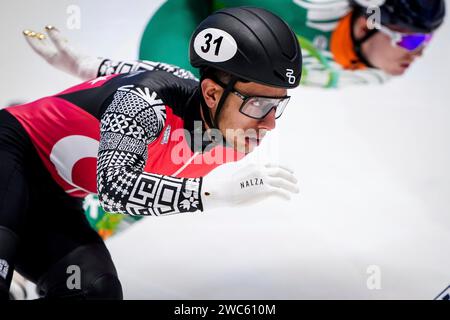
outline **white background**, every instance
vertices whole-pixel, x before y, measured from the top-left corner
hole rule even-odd
[[[301,183],[301,194],[288,203],[269,199],[260,205],[238,209],[218,210],[203,214],[176,215],[162,218],[148,218],[107,243],[111,251],[121,278],[126,298],[151,299],[175,298],[190,299],[286,299],[336,298],[379,299],[432,299],[450,284],[450,132],[449,87],[450,63],[450,26],[448,22],[438,33],[424,56],[406,75],[380,87],[359,87],[336,91],[304,88],[291,92],[293,99],[277,126],[277,133],[263,149],[275,144],[279,152],[276,156],[294,168]],[[22,29],[43,30],[44,25],[50,23],[59,27],[74,45],[93,55],[120,59],[136,57],[141,34],[149,18],[163,1],[58,1],[16,0],[1,3],[0,18],[1,51],[0,106],[15,101],[28,101],[57,92],[78,82],[75,78],[52,69],[28,48],[21,34]],[[81,8],[81,30],[66,29],[67,7],[73,3]],[[381,290],[369,290],[367,268],[376,265],[381,272]]]

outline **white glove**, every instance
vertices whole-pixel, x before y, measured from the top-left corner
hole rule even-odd
[[[241,206],[259,202],[269,197],[273,196],[288,200],[290,200],[292,194],[299,193],[299,189],[297,185],[297,180],[292,171],[283,167],[271,164],[262,165],[250,164],[244,166],[236,167],[236,163],[229,163],[216,168],[203,178],[201,190],[201,197],[204,211],[220,207]]]
[[[35,32],[28,30],[23,31],[26,40],[34,51],[51,65],[56,68],[70,74],[83,80],[89,80],[97,77],[97,73],[102,60],[101,58],[97,58],[86,55],[79,52],[68,44],[68,41],[62,37],[59,30],[52,26],[49,25],[45,27],[48,37],[51,41],[50,42],[44,34]]]

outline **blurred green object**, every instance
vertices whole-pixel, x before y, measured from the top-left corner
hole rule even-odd
[[[122,214],[110,213],[104,211],[101,206],[97,195],[89,195],[84,199],[83,208],[87,219],[91,227],[105,240],[110,237],[128,228],[132,225],[144,217],[140,216],[131,216]]]
[[[139,59],[163,62],[175,65],[192,72],[195,76],[199,77],[197,69],[192,67],[189,62],[189,41],[192,33],[199,23],[210,14],[211,8],[210,1],[200,0],[168,0],[162,5],[152,17],[145,29],[141,40],[139,54]]]

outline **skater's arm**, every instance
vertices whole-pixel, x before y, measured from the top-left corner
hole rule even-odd
[[[105,211],[135,215],[164,215],[202,210],[202,205],[200,197],[202,178],[189,179],[172,177],[143,172],[148,155],[148,145],[155,141],[162,132],[166,118],[165,104],[155,96],[145,94],[145,88],[135,86],[131,88],[122,88],[117,91],[112,102],[106,110],[101,120],[101,134],[97,170],[97,186],[100,203]]]
[[[108,59],[103,59],[99,65],[97,69],[97,76],[105,76],[113,74],[118,74],[131,72],[135,71],[146,70],[144,71],[160,70],[172,73],[178,77],[188,79],[197,80],[191,72],[176,66],[164,63],[145,60],[134,60],[116,61]]]
[[[191,72],[182,69],[178,67],[158,62],[134,60],[119,61],[91,56],[83,53],[69,44],[58,29],[52,26],[45,26],[47,35],[29,30],[25,30],[23,33],[27,42],[34,51],[52,66],[58,69],[83,80],[87,80],[102,76],[113,74],[124,73],[141,70],[162,70],[174,73],[176,75],[183,78],[195,79]]]

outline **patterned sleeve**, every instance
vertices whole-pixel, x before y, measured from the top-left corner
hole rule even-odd
[[[187,79],[198,80],[191,72],[176,66],[164,63],[144,60],[117,61],[115,61],[108,59],[104,59],[101,63],[98,69],[97,77],[104,76],[115,74],[128,73],[130,72],[143,70],[147,71],[158,70],[169,72],[180,78]]]
[[[166,118],[166,111],[163,101],[153,92],[146,87],[131,85],[127,85],[118,89],[114,95],[113,100],[101,118],[100,141],[97,169],[97,186],[100,203],[105,211],[109,212],[136,215],[165,215],[202,210],[202,204],[199,196],[202,178],[178,178],[143,172],[147,158],[148,145],[157,139],[163,129]]]

